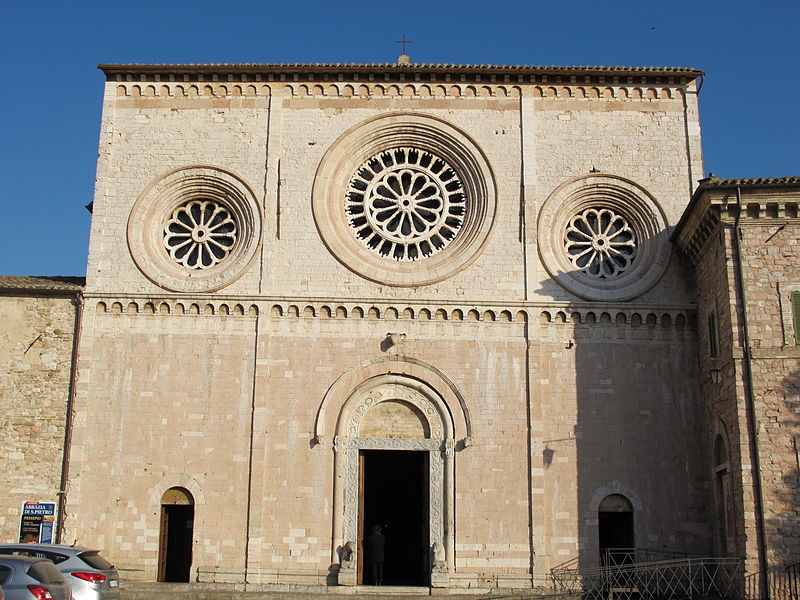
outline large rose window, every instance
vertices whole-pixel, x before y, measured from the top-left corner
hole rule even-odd
[[[315,223],[326,247],[341,264],[361,277],[385,285],[412,287],[433,284],[461,273],[478,258],[486,246],[495,221],[496,200],[493,176],[487,160],[475,142],[461,130],[435,117],[404,113],[394,113],[369,119],[344,132],[327,150],[316,173],[312,195],[312,207]]]
[[[381,153],[367,160],[358,170],[351,180],[346,195],[345,209],[350,226],[365,245],[382,256],[401,261],[417,260],[439,252],[455,238],[464,221],[467,208],[463,186],[454,170],[442,159],[428,152],[410,148],[396,148]]]

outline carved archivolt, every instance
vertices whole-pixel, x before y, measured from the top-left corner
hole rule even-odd
[[[387,384],[362,392],[357,398],[356,403],[350,410],[350,416],[347,423],[347,436],[352,437],[358,437],[361,422],[364,416],[375,404],[389,400],[402,400],[417,408],[427,421],[430,439],[442,439],[443,435],[442,419],[435,405],[418,390],[397,384]]]

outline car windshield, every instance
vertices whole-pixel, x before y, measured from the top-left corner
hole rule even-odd
[[[84,552],[78,555],[83,561],[93,568],[99,570],[110,570],[114,568],[112,564],[110,563],[96,552]]]

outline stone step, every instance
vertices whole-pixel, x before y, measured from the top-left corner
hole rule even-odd
[[[452,590],[423,587],[399,586],[359,586],[349,587],[337,586],[327,587],[323,586],[303,589],[265,589],[265,586],[236,584],[124,582],[122,588],[122,600],[336,600],[336,596],[343,600],[419,600],[426,596],[441,596],[451,600],[548,600],[573,599],[568,596],[558,595],[551,589],[509,590],[505,592],[496,589]]]

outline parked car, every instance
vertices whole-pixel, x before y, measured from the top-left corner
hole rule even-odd
[[[46,559],[23,556],[0,555],[0,581],[6,600],[69,600],[73,599],[71,590],[62,573],[52,562]]]
[[[99,551],[81,546],[45,544],[0,544],[0,554],[10,554],[50,559],[62,573],[71,587],[74,600],[116,600],[120,599],[119,578],[116,568],[100,555]]]

